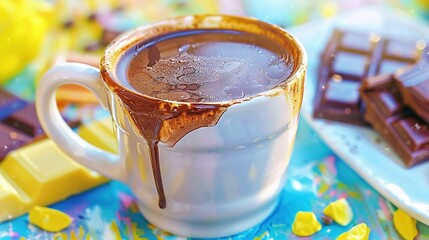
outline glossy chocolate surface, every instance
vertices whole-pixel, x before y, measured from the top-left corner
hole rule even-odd
[[[394,75],[395,81],[399,88],[404,104],[410,108],[420,117],[427,123],[429,123],[429,60],[423,60],[416,64]]]
[[[37,137],[43,134],[43,131],[39,121],[38,120],[36,113],[35,108],[33,104],[27,104],[27,105],[18,111],[15,112],[10,115],[5,119],[2,122],[14,128],[19,130],[25,134],[32,137]]]
[[[413,41],[408,41],[382,37],[374,34],[353,32],[336,29],[333,33],[322,55],[319,67],[318,84],[315,99],[314,117],[327,119],[361,125],[366,125],[363,115],[363,108],[361,99],[359,96],[359,89],[363,79],[379,75],[389,74],[403,67],[413,64],[420,59],[426,45],[421,40]]]
[[[4,90],[0,89],[0,147],[2,148],[0,152],[0,161],[5,157],[7,153],[20,147],[31,141],[35,137],[37,133],[41,132],[40,124],[38,124],[37,117],[35,113],[34,105],[30,104],[24,100],[19,98]],[[25,113],[21,114],[19,112],[23,110],[28,112],[31,107],[33,108],[33,115]]]
[[[375,130],[388,142],[392,150],[398,154],[406,167],[410,167],[429,160],[429,125],[403,104],[399,91],[393,80],[392,75],[386,75],[384,81],[378,81],[378,84],[367,87],[361,91],[362,99],[366,107],[365,116],[365,120],[370,123]],[[373,79],[369,78],[363,81],[370,81]]]
[[[164,35],[157,39],[138,44],[135,49],[131,49],[125,54],[119,64],[124,64],[119,69],[127,68],[126,77],[118,72],[119,80],[126,79],[129,85],[142,94],[165,100],[188,102],[223,102],[250,97],[274,88],[290,76],[293,65],[293,59],[285,48],[270,39],[259,35],[238,31],[215,29],[207,30],[180,31]]]
[[[29,143],[46,137],[38,120],[34,104],[26,101],[0,88],[0,161],[10,152]],[[80,123],[67,121],[71,127],[75,127]]]

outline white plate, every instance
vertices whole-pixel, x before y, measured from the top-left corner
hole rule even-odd
[[[301,40],[307,51],[309,59],[309,66],[302,112],[303,116],[332,150],[373,187],[396,206],[402,209],[424,224],[429,225],[429,162],[406,170],[397,156],[381,138],[376,132],[369,128],[356,126],[337,122],[312,118],[314,92],[316,88],[317,74],[317,68],[321,52],[335,26],[347,27],[349,29],[360,29],[369,31],[380,32],[384,35],[429,39],[429,26],[428,26],[406,16],[372,7],[344,13],[333,19],[312,23],[291,29],[292,34]]]

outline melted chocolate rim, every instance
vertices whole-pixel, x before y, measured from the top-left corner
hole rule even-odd
[[[138,95],[152,101],[159,101],[172,104],[194,104],[211,106],[228,105],[249,100],[256,97],[277,95],[280,89],[284,89],[291,81],[299,79],[305,73],[307,64],[307,55],[303,46],[297,39],[280,27],[253,18],[218,14],[210,14],[206,15],[196,15],[177,17],[139,27],[134,30],[121,34],[106,47],[104,54],[100,62],[100,73],[104,81],[111,90],[119,89],[128,93]],[[152,96],[146,95],[122,85],[117,79],[116,72],[116,68],[123,54],[128,50],[146,39],[153,39],[172,32],[197,29],[201,30],[210,29],[233,30],[262,35],[278,43],[290,52],[294,60],[293,65],[293,69],[289,77],[279,85],[273,88],[253,96],[233,100],[218,102],[185,102],[160,99]]]
[[[167,204],[162,180],[158,148],[158,143],[162,142],[171,147],[175,145],[180,138],[199,127],[216,125],[219,119],[229,106],[261,96],[273,96],[285,93],[287,101],[291,104],[293,116],[297,116],[302,102],[304,84],[307,62],[307,57],[304,49],[297,39],[279,27],[251,18],[220,15],[200,15],[198,16],[188,16],[171,19],[140,27],[133,31],[121,35],[106,48],[105,53],[101,60],[100,69],[102,78],[111,91],[119,97],[127,106],[129,116],[134,122],[135,126],[147,142],[150,150],[150,157],[155,185],[158,195],[158,206],[162,209],[166,208]],[[183,102],[160,99],[146,95],[120,84],[120,81],[116,81],[116,67],[122,56],[132,47],[137,46],[146,39],[153,39],[172,32],[197,29],[201,30],[210,29],[235,30],[263,36],[276,42],[288,49],[294,60],[293,71],[289,77],[276,87],[256,95],[231,101],[215,102]],[[177,125],[183,126],[183,123],[187,123],[187,112],[193,112],[192,120],[194,124],[182,131],[178,131]],[[155,108],[151,110],[162,114],[147,114],[149,108]]]

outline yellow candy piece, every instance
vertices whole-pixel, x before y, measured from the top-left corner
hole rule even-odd
[[[365,223],[362,223],[355,226],[348,231],[341,234],[336,240],[367,240],[369,239],[370,229]]]
[[[304,236],[309,236],[321,230],[322,226],[321,225],[318,221],[314,213],[310,212],[306,212],[300,211],[295,215],[294,223],[293,221],[292,228],[292,232],[296,235],[306,237]]]
[[[27,64],[37,56],[42,46],[44,40],[49,29],[50,19],[53,12],[52,7],[44,1],[30,0],[2,0],[0,3],[0,44],[0,84],[4,82],[20,72]]]
[[[20,148],[9,153],[0,164],[0,222],[19,216],[28,212],[33,206],[45,206],[59,201],[104,183],[109,180],[95,172],[90,170],[79,164],[60,150],[56,144],[50,139],[44,139]],[[105,120],[93,122],[81,127],[82,131],[88,135],[82,134],[82,136],[89,139],[92,143],[109,151],[116,151],[116,141],[112,127],[112,121],[110,118]],[[84,129],[89,129],[98,134],[88,134],[91,132]]]
[[[113,123],[111,118],[107,118],[102,120],[96,121],[89,124],[83,126],[78,129],[78,134],[84,139],[90,143],[104,150],[116,153],[118,152],[117,146],[117,142],[115,136],[113,128]]]
[[[68,215],[58,210],[53,209],[39,206],[35,206],[30,210],[29,215],[29,221],[33,224],[46,231],[53,232],[58,232],[68,227],[72,222],[72,218]]]
[[[68,197],[104,183],[109,180],[92,171],[85,168],[63,153],[51,139],[46,139],[18,149],[9,153],[0,165],[0,183],[4,186],[0,186],[0,221],[21,215],[27,212],[31,207],[40,205],[43,206],[51,204],[64,199]]]
[[[349,204],[346,199],[342,198],[338,200],[330,203],[323,211],[323,213],[331,218],[338,224],[342,226],[344,226],[348,225],[351,221],[353,217],[353,213],[351,208]]]
[[[417,235],[418,234],[416,226],[416,220],[400,209],[399,209],[394,213],[393,218],[393,222],[396,229],[401,236],[406,240],[413,240]]]

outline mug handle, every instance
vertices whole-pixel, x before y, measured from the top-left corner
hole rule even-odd
[[[101,173],[104,176],[121,181],[125,180],[124,170],[121,163],[119,155],[111,153],[94,146],[83,139],[72,130],[65,122],[61,116],[56,101],[55,92],[61,86],[67,84],[75,84],[83,86],[95,94],[98,100],[105,109],[108,106],[107,95],[104,84],[100,76],[99,69],[85,64],[75,63],[65,63],[65,64],[53,67],[42,78],[37,88],[35,105],[39,120],[43,128],[47,134],[61,149],[75,160],[89,168]]]

